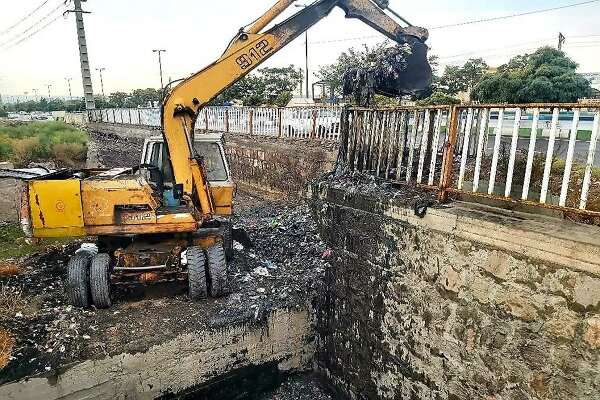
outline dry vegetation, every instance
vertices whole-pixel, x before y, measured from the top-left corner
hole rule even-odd
[[[6,366],[10,360],[10,359],[15,342],[14,338],[10,334],[9,332],[3,329],[0,329],[0,370]]]
[[[71,167],[82,165],[86,161],[87,145],[87,135],[75,127],[61,122],[35,122],[33,123],[12,123],[0,124],[0,161],[11,161],[17,166],[22,167],[34,162],[54,161],[58,166]]]

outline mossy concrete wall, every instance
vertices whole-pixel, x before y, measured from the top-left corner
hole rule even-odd
[[[337,387],[354,399],[487,399],[600,399],[600,229],[559,220],[458,203],[444,208],[430,208],[424,219],[416,217],[404,193],[390,189],[380,192],[359,185],[322,182],[313,187],[313,208],[318,219],[322,237],[332,248],[332,267],[327,273],[326,283],[316,305],[318,338],[317,366]]]

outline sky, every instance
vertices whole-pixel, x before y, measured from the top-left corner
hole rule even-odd
[[[157,56],[152,49],[166,49],[163,60],[165,79],[184,77],[202,68],[218,58],[240,27],[248,24],[268,9],[276,0],[223,0],[217,1],[195,0],[87,0],[82,7],[91,13],[84,16],[95,93],[100,93],[100,79],[96,68],[104,67],[104,90],[106,94],[116,91],[130,91],[137,88],[160,87]],[[594,3],[551,12],[480,24],[430,30],[430,52],[439,56],[442,65],[463,63],[469,57],[482,57],[492,66],[500,65],[513,56],[546,44],[556,46],[559,31],[567,37],[564,49],[568,55],[580,64],[579,72],[600,72],[600,0]],[[36,28],[25,31],[58,6],[57,12],[38,26],[42,25],[61,12],[61,0],[51,0],[36,14],[8,32],[2,33],[24,16],[41,4],[44,0],[0,0],[0,95],[32,95],[35,88],[39,94],[48,95],[47,85],[51,84],[51,96],[63,96],[69,94],[65,78],[70,77],[74,97],[82,94],[82,87],[74,15],[62,17],[29,39],[16,46],[11,46],[21,32],[32,33]],[[575,3],[585,0],[517,0],[494,1],[455,0],[451,1],[432,0],[412,1],[390,0],[390,7],[414,24],[428,28]],[[309,31],[309,69],[312,82],[319,67],[333,62],[345,49],[381,42],[385,38],[358,20],[346,20],[341,10],[337,9]],[[269,59],[263,66],[286,66],[292,64],[304,68],[304,35]],[[292,7],[278,21],[300,9]]]

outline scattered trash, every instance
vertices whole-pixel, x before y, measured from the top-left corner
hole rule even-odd
[[[8,364],[2,372],[14,379],[20,379],[64,366],[78,361],[126,352],[132,336],[136,336],[136,349],[148,348],[165,340],[165,335],[205,329],[209,326],[222,327],[245,321],[261,320],[271,311],[284,308],[292,308],[305,305],[328,266],[328,261],[321,256],[328,249],[319,237],[317,227],[305,202],[263,200],[238,193],[234,223],[247,229],[248,242],[251,237],[255,247],[251,250],[245,243],[238,242],[236,249],[243,248],[230,262],[229,271],[232,294],[224,298],[203,302],[191,302],[187,296],[186,282],[168,283],[177,287],[176,295],[171,289],[165,290],[165,284],[147,285],[116,285],[114,304],[112,310],[83,309],[71,306],[63,291],[68,258],[83,246],[79,241],[50,248],[44,253],[30,256],[19,263],[20,274],[9,279],[5,288],[22,297],[24,308],[15,309],[1,322],[14,334],[15,346]],[[154,326],[153,330],[148,331],[147,326]],[[164,333],[155,336],[156,330]]]
[[[270,277],[270,274],[266,267],[256,267],[252,272],[254,275],[266,277]]]

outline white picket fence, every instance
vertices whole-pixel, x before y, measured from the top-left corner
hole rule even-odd
[[[304,139],[332,140],[338,141],[340,133],[341,106],[333,107],[279,108],[255,107],[206,107],[200,113],[196,122],[196,130],[255,135]],[[93,110],[89,112],[89,122],[95,122],[161,127],[160,108],[138,108],[136,109],[109,109]]]

